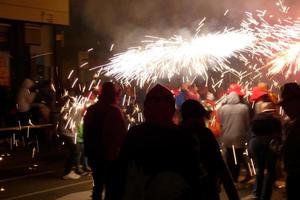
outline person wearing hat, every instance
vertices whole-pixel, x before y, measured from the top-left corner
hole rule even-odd
[[[172,93],[168,89],[157,83],[147,94],[144,103],[144,110],[145,122],[139,125],[131,127],[128,133],[123,147],[120,153],[120,159],[123,164],[123,175],[121,175],[123,182],[120,188],[124,188],[121,199],[128,200],[132,200],[149,199],[154,200],[159,199],[170,200],[179,199],[185,200],[194,199],[198,196],[201,189],[199,181],[203,175],[201,170],[198,165],[196,152],[194,151],[192,138],[185,134],[182,134],[172,120],[175,112],[175,100]],[[193,190],[187,188],[195,188],[200,186]]]
[[[219,184],[218,186],[219,179],[223,184],[225,189],[229,200],[239,199],[239,197],[230,174],[220,152],[220,148],[219,145],[210,129],[205,127],[205,120],[208,116],[208,113],[200,102],[195,100],[188,100],[183,103],[181,108],[182,122],[180,127],[182,132],[195,138],[196,143],[195,147],[198,151],[199,158],[200,162],[204,169],[207,174],[204,182],[202,188],[205,191],[203,195],[203,199],[216,200],[220,200],[219,193]]]
[[[98,102],[88,108],[84,120],[83,129],[84,151],[85,156],[88,158],[89,164],[92,170],[92,174],[94,183],[92,195],[92,200],[97,200],[101,199],[102,194],[105,184],[105,199],[111,199],[115,193],[111,191],[114,187],[115,181],[113,180],[114,176],[114,171],[116,164],[116,160],[126,135],[126,128],[123,114],[118,105],[120,98],[120,88],[111,82],[105,82],[102,86]]]
[[[241,164],[247,165],[246,161],[243,155],[245,148],[245,144],[248,140],[249,116],[249,110],[247,106],[241,102],[239,94],[233,91],[228,94],[226,104],[222,106],[218,112],[218,114],[221,124],[222,135],[220,139],[226,149],[226,161],[229,168],[232,174],[233,179],[236,184],[239,177]],[[249,173],[245,179],[249,179]]]
[[[262,103],[267,102],[272,102],[269,100],[268,91],[264,88],[262,88],[258,86],[252,88],[252,93],[249,100],[251,101],[249,102],[253,102],[254,106],[254,115],[260,113],[262,111],[261,106]]]
[[[261,112],[259,113],[251,120],[250,127],[251,136],[249,142],[250,152],[254,160],[256,168],[256,177],[254,189],[254,194],[257,199],[266,200],[270,200],[272,193],[272,188],[275,182],[276,178],[276,164],[278,157],[278,153],[277,155],[279,145],[281,144],[282,128],[280,119],[276,116],[276,112],[275,105],[271,102],[265,102],[261,104]],[[267,172],[265,175],[265,170]]]
[[[287,135],[285,142],[284,140],[283,152],[284,168],[287,174],[286,182],[287,196],[287,200],[299,199],[299,191],[300,169],[300,155],[299,157],[300,149],[300,88],[297,83],[293,82],[294,83],[286,83],[281,89],[281,99],[279,102],[287,116],[291,119],[286,129]]]
[[[227,88],[227,94],[231,94],[229,93],[233,92],[237,93],[239,97],[241,97],[245,96],[245,94],[244,90],[241,85],[240,85],[236,83],[231,83],[229,86],[228,90]]]

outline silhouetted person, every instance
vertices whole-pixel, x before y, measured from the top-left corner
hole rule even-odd
[[[287,193],[287,200],[294,200],[299,199],[299,191],[300,169],[300,158],[299,154],[300,150],[300,86],[296,83],[288,83],[282,86],[281,99],[279,103],[282,107],[285,112],[289,117],[291,121],[290,122],[287,127],[287,137],[284,143],[283,153],[284,165],[285,170],[287,173],[286,185]]]
[[[205,127],[205,119],[208,114],[202,105],[198,101],[192,100],[187,100],[182,104],[181,111],[182,119],[181,130],[185,134],[191,135],[197,141],[196,146],[198,150],[198,154],[200,159],[200,163],[202,163],[207,174],[202,188],[200,189],[204,191],[204,199],[213,200],[219,200],[219,184],[218,186],[219,179],[223,184],[225,189],[228,196],[229,200],[239,199],[239,197],[233,182],[232,178],[222,157],[219,146],[211,130]]]
[[[275,106],[270,102],[265,102],[260,105],[261,112],[255,116],[252,120],[250,124],[251,137],[249,143],[250,151],[253,157],[256,168],[256,179],[254,189],[254,194],[258,200],[270,200],[272,193],[272,188],[275,182],[276,178],[276,164],[278,156],[278,150],[281,140],[282,127],[280,119],[276,115],[275,111]],[[265,170],[268,172],[265,174]]]
[[[126,135],[126,129],[123,115],[119,107],[117,106],[120,98],[120,89],[110,82],[105,82],[102,87],[98,102],[88,108],[84,121],[83,135],[84,139],[84,152],[88,159],[92,172],[94,182],[93,193],[93,200],[97,200],[101,199],[102,192],[105,184],[105,199],[111,199],[113,184],[112,175],[112,171],[115,166],[115,161],[119,153],[120,148]]]
[[[172,120],[175,110],[175,100],[171,92],[164,87],[158,84],[151,89],[146,96],[144,104],[144,114],[146,121],[140,125],[135,126],[130,129],[125,141],[124,146],[120,154],[121,159],[125,164],[125,180],[123,183],[124,192],[121,199],[126,200],[139,200],[143,199],[148,200],[162,200],[201,199],[201,178],[203,174],[193,148],[193,140],[185,134],[182,134]]]
[[[242,162],[247,166],[247,164],[245,164],[245,160],[243,156],[243,153],[245,149],[245,144],[248,139],[248,135],[247,135],[249,123],[249,112],[248,108],[245,104],[241,103],[239,95],[235,92],[231,92],[227,97],[227,101],[225,105],[222,106],[218,113],[221,122],[222,134],[221,140],[223,144],[226,149],[226,160],[228,167],[231,171],[234,182],[238,183],[238,179],[240,172],[240,168]]]

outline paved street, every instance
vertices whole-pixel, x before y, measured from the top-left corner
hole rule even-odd
[[[30,151],[26,152],[17,152],[13,153],[9,156],[4,156],[0,164],[0,187],[2,188],[0,194],[0,199],[9,200],[13,200],[15,199],[22,200],[86,200],[90,199],[90,190],[92,186],[92,181],[90,175],[82,177],[78,180],[62,180],[64,161],[63,151],[47,152],[45,151],[34,160],[30,159]],[[247,187],[239,190],[241,197],[246,200],[248,195],[251,194],[251,185]],[[282,191],[278,190],[274,190],[273,200],[284,200]],[[227,199],[224,193],[222,192],[222,199]]]

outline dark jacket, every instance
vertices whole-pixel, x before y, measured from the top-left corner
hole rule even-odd
[[[87,157],[93,160],[115,160],[117,157],[126,135],[126,130],[125,123],[122,112],[116,105],[103,103],[99,102],[89,107],[87,110],[86,116],[84,118],[83,137],[85,146],[84,152]]]
[[[262,112],[258,114],[252,119],[250,124],[251,136],[252,137],[264,136],[270,139],[272,139],[275,137],[279,138],[281,137],[282,127],[280,119],[277,117],[271,112]]]
[[[151,180],[155,179],[160,173],[169,172],[176,174],[178,174],[184,178],[191,187],[199,184],[199,181],[204,174],[199,165],[197,159],[194,149],[194,140],[186,135],[182,134],[175,125],[168,127],[147,123],[145,123],[131,128],[128,133],[122,150],[120,154],[120,159],[126,167],[127,165],[133,161],[141,168],[145,176],[151,178],[147,180],[147,185],[151,184]],[[146,199],[161,199],[166,191],[160,192],[152,192],[151,197],[146,197]],[[187,191],[182,199],[189,199],[195,195]],[[170,182],[168,186],[168,190],[172,190],[173,184],[175,182]],[[198,192],[201,186],[197,187]]]
[[[295,119],[288,125],[287,130],[287,137],[284,143],[283,151],[284,163],[285,170],[288,174],[290,176],[295,176],[300,177],[300,159],[299,155],[300,151],[300,119]]]
[[[211,130],[207,128],[202,125],[198,121],[190,120],[182,122],[184,123],[181,126],[181,131],[186,134],[191,135],[196,139],[198,148],[198,154],[200,162],[202,163],[207,174],[204,184],[203,189],[205,193],[205,199],[216,200],[220,199],[219,194],[218,181],[220,180],[223,184],[227,194],[230,200],[239,199],[239,197],[232,180],[230,173],[227,168],[221,154],[219,146]]]

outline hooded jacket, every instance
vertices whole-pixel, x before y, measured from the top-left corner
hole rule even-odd
[[[19,91],[16,102],[18,106],[18,111],[21,112],[27,112],[29,111],[34,100],[36,95],[36,93],[30,92],[30,88],[34,86],[34,82],[33,81],[29,79],[25,79]]]
[[[98,161],[109,160],[111,161],[116,159],[118,155],[126,135],[126,128],[124,119],[123,114],[119,107],[114,104],[107,103],[100,100],[96,103],[88,108],[86,114],[84,118],[83,130],[84,150],[86,156],[90,159],[94,161]]]
[[[236,148],[243,148],[248,138],[247,134],[249,125],[249,112],[248,107],[244,104],[241,103],[238,94],[234,92],[231,92],[227,97],[227,101],[225,105],[220,108],[219,112],[219,116],[221,121],[222,131],[222,143],[223,141],[225,147],[227,148],[231,148],[233,144]]]

